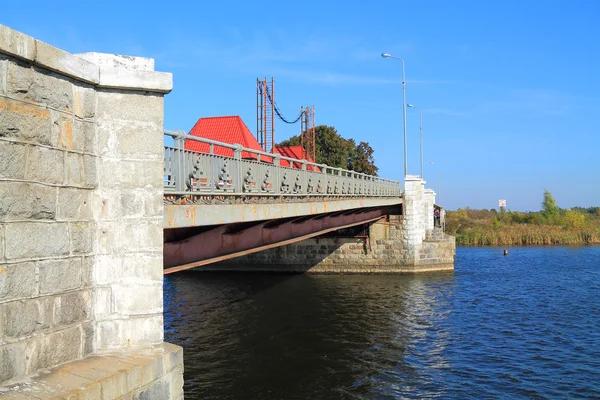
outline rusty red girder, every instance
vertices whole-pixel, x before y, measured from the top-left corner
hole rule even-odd
[[[373,209],[353,210],[316,216],[310,216],[292,219],[268,221],[260,221],[253,224],[231,225],[223,225],[200,233],[180,241],[164,243],[164,275],[201,266],[284,245],[290,244],[336,230],[371,222],[376,221],[389,212],[384,208]]]

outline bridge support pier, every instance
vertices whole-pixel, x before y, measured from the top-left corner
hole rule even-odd
[[[93,53],[72,55],[0,24],[0,387],[0,398],[44,398],[54,396],[63,398],[120,398],[125,397],[182,398],[182,348],[163,343],[162,241],[163,207],[163,96],[172,89],[172,74],[155,72],[153,59]]]

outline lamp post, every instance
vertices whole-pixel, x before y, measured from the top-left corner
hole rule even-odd
[[[406,125],[406,101],[405,78],[405,74],[404,61],[402,58],[393,56],[387,53],[383,53],[380,55],[384,58],[393,58],[402,61],[402,78],[403,100],[403,123],[404,145],[404,176],[408,175],[407,158],[407,148]]]
[[[439,206],[441,203],[440,186],[440,172],[439,165],[436,164],[432,161],[430,161],[431,166],[432,165],[436,165],[437,166],[438,178],[438,193],[437,191],[438,198],[438,202]]]
[[[423,145],[422,124],[422,109],[412,104],[407,104],[407,107],[416,109],[419,111],[420,115],[420,155],[421,179],[423,179]]]

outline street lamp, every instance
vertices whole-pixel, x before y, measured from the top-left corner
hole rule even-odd
[[[402,78],[403,100],[403,117],[404,149],[404,172],[405,178],[408,173],[407,160],[407,148],[406,125],[406,101],[405,78],[405,74],[404,61],[402,58],[393,56],[387,53],[383,53],[380,55],[384,58],[393,58],[402,61]]]
[[[441,205],[440,185],[440,172],[439,165],[436,164],[432,161],[430,161],[431,166],[432,165],[436,165],[438,174],[438,189],[437,193],[438,197],[438,205]]]
[[[422,109],[412,104],[407,104],[407,107],[412,108],[419,110],[420,116],[420,159],[421,175],[421,179],[423,179],[423,146],[422,125]]]

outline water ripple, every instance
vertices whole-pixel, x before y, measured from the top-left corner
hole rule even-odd
[[[186,398],[211,399],[396,399],[600,398],[600,247],[554,247],[550,248],[513,248],[505,258],[501,249],[489,248],[482,249],[458,248],[455,273],[414,276],[335,276],[187,273],[165,277],[165,339],[184,346]]]

